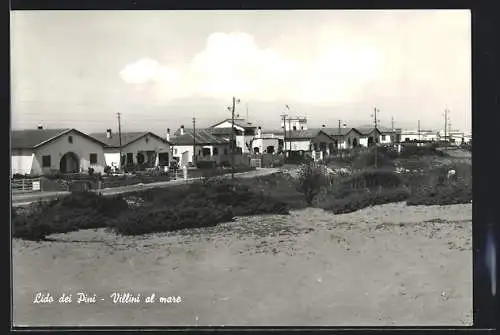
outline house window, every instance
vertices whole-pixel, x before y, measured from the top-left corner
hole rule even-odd
[[[224,155],[227,155],[228,153],[228,152],[227,148],[224,148]]]
[[[133,164],[133,153],[127,153],[126,157],[127,161],[128,166],[129,165]]]
[[[51,167],[51,156],[49,155],[47,155],[42,157],[42,167]]]
[[[178,149],[174,149],[174,154],[177,155],[178,151]]]
[[[213,154],[214,156],[218,155],[218,148],[214,147],[213,150]]]
[[[95,153],[91,153],[89,159],[90,157],[89,161],[90,159],[90,164],[97,164],[97,154]]]
[[[167,153],[159,153],[158,157],[159,159],[159,164],[160,166],[164,166],[168,165],[169,159],[169,154]]]
[[[202,154],[204,157],[209,156],[211,155],[211,151],[210,148],[203,148],[202,150]]]
[[[292,131],[294,131],[298,130],[297,129],[296,125],[295,127],[294,125],[292,129],[294,130]]]
[[[68,143],[73,143],[73,138],[70,134],[70,136],[68,136]]]

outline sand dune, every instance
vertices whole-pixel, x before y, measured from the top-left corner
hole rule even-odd
[[[361,325],[470,325],[472,321],[472,205],[408,207],[401,203],[374,207],[343,215],[333,215],[318,209],[295,210],[290,216],[265,216],[241,218],[234,222],[211,228],[135,237],[120,237],[102,230],[92,230],[52,236],[57,241],[37,243],[13,240],[14,304],[14,322],[15,326],[34,325],[331,325],[338,326]],[[34,295],[39,292],[51,292],[56,301],[63,292],[96,294],[97,303],[33,304]],[[141,300],[153,292],[158,297],[181,297],[181,303],[114,304],[110,296],[114,292],[141,294]]]

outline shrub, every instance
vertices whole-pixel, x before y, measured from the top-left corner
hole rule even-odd
[[[48,202],[41,202],[32,204],[30,210],[22,215],[16,215],[12,218],[13,232],[13,237],[35,240],[43,240],[47,235],[57,233],[64,233],[81,229],[99,228],[105,226],[107,220],[115,215],[128,209],[127,203],[121,197],[103,197],[90,192],[86,193],[77,193],[58,199]]]
[[[332,197],[325,200],[319,207],[325,210],[333,212],[335,214],[344,214],[356,211],[368,207],[390,203],[405,201],[409,196],[409,191],[404,187],[397,187],[399,188],[388,189],[380,188],[377,190],[372,191],[368,190],[354,192],[349,195],[342,198],[336,198]]]
[[[167,203],[163,206],[146,205],[143,207],[125,212],[109,224],[117,233],[128,235],[136,235],[157,232],[163,232],[189,228],[196,228],[214,226],[219,223],[231,221],[236,216],[274,213],[279,214],[289,214],[286,204],[269,197],[250,191],[248,187],[236,185],[223,181],[219,181],[206,184],[194,184],[184,188],[180,188],[170,194],[159,195],[160,190],[155,191],[164,202],[169,197],[175,196],[176,200]],[[153,196],[150,189],[149,197]],[[158,205],[158,199],[154,199]]]
[[[216,165],[216,162],[214,161],[197,161],[196,163],[196,167],[199,169],[215,169]]]
[[[112,170],[111,166],[105,166],[103,172],[107,175],[109,176],[111,174]]]
[[[312,205],[314,199],[321,191],[327,184],[328,180],[323,169],[326,168],[319,165],[313,162],[309,162],[302,165],[299,169],[299,173],[297,183],[297,191],[303,194],[308,205]]]
[[[376,162],[377,164],[377,168],[390,168],[394,167],[394,163],[392,159],[386,156],[380,148],[372,148],[371,150],[365,151],[360,152],[353,157],[352,163],[352,167],[359,170],[370,169],[375,167],[375,157],[377,158]]]
[[[407,201],[407,205],[411,206],[422,205],[426,206],[433,205],[441,205],[464,204],[470,203],[472,200],[472,188],[470,184],[462,181],[455,182],[442,185],[429,186],[423,187],[414,192],[411,197]]]
[[[182,229],[214,226],[221,222],[233,220],[233,215],[230,209],[215,205],[211,202],[198,200],[199,201],[186,200],[185,202],[172,208],[138,208],[124,213],[109,223],[109,226],[116,232],[123,235],[138,235],[150,233],[172,231]]]

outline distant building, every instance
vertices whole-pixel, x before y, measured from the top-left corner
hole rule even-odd
[[[434,131],[421,129],[420,132],[417,130],[403,130],[401,133],[401,142],[419,142],[417,141],[429,142],[438,141],[439,139],[438,133]]]
[[[256,134],[257,126],[244,119],[238,118],[234,120],[234,127],[235,145],[239,152],[244,153],[251,153],[251,143]],[[233,124],[232,119],[226,119],[211,126],[209,129],[213,129],[212,134],[230,141],[232,134],[231,129]]]
[[[258,127],[256,135],[253,139],[251,147],[252,147],[252,153],[257,154],[264,153],[271,154],[275,154],[279,152],[283,149],[283,144],[284,134],[280,133],[268,132],[263,132],[261,127]]]
[[[91,134],[89,135],[104,144],[104,153],[106,165],[119,168],[123,165],[127,165],[144,164],[149,167],[164,166],[168,166],[172,157],[171,152],[171,143],[166,139],[158,135],[148,131],[136,132],[121,132],[121,142],[119,134],[113,133],[111,129],[107,129],[105,132]],[[120,142],[122,157],[120,161]]]
[[[231,153],[230,148],[230,140],[214,135],[214,129],[196,129],[194,136],[192,129],[185,129],[182,125],[171,139],[173,146],[173,158],[178,161],[181,166],[190,165],[194,164],[197,161],[213,161],[217,164],[229,162]],[[195,153],[195,157],[193,156],[193,152]]]
[[[455,145],[459,145],[463,143],[466,143],[471,140],[472,136],[469,135],[471,134],[466,134],[465,132],[457,130],[450,130],[446,132],[444,130],[440,130],[437,135],[440,141],[448,141],[450,144]]]
[[[103,172],[105,163],[103,143],[88,135],[75,129],[44,129],[40,125],[38,129],[18,130],[11,131],[11,174],[44,175],[58,173],[74,173],[87,172],[89,167],[93,168],[95,172]]]
[[[289,117],[285,123],[282,119],[281,124],[281,129],[283,129],[286,131],[297,131],[306,130],[308,129],[307,124],[307,118],[305,117]]]

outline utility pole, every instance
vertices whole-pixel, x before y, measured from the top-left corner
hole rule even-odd
[[[248,103],[246,103],[246,117],[247,123],[249,120],[248,107]]]
[[[391,142],[392,143],[396,142],[397,137],[395,132],[394,121],[394,117],[391,117],[391,129],[392,133]]]
[[[286,131],[287,133],[286,126],[286,118],[285,116],[284,125],[284,132],[286,137],[289,138],[289,148],[291,152],[291,145],[292,147],[291,139],[291,135],[290,137],[286,136]],[[290,118],[288,118],[288,122],[289,126],[288,131],[290,132],[290,136],[291,134]],[[290,110],[290,108],[288,104],[286,104],[285,107],[289,112]],[[285,152],[286,150],[286,145],[285,147]]]
[[[286,119],[288,115],[287,114],[283,114],[281,115],[283,122],[283,128],[284,134],[283,147],[285,155],[286,158],[287,145],[286,147],[286,144],[287,140],[286,131]]]
[[[121,113],[118,112],[117,115],[118,123],[119,141],[119,156],[120,154],[119,163],[119,167],[121,170],[122,166],[122,144],[121,127]]]
[[[420,146],[421,137],[420,122],[420,120],[418,120],[418,138],[419,144]]]
[[[445,118],[444,129],[444,137],[445,145],[445,149],[446,151],[448,146],[447,137],[448,119],[448,112],[449,112],[447,108],[445,110],[445,115],[444,113]]]
[[[192,118],[193,130],[193,155],[192,159],[193,161],[193,165],[196,166],[196,118],[194,117]]]
[[[292,140],[291,142],[292,135],[291,122],[291,118],[288,118],[288,123],[289,127],[288,129],[290,136],[289,147],[290,153],[292,150]]]
[[[376,169],[378,166],[378,158],[377,141],[375,137],[374,142],[374,163]],[[379,112],[379,111],[375,106],[374,111],[374,112],[372,115],[374,119],[374,130],[377,131],[378,124],[377,115]]]
[[[231,175],[232,181],[234,184],[234,164],[235,166],[234,160],[236,143],[235,142],[235,132],[234,128],[235,114],[235,105],[240,102],[240,100],[233,96],[232,101],[232,106],[231,110],[232,112],[232,116],[231,121],[232,119],[231,140],[231,156],[232,168]]]

